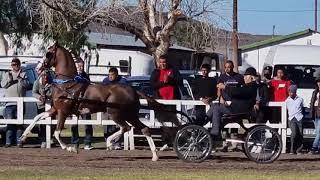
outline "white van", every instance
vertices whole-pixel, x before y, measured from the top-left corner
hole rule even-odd
[[[96,82],[101,82],[105,78],[108,73],[110,67],[114,67],[118,69],[119,74],[125,76],[141,76],[150,75],[155,68],[154,58],[147,54],[138,51],[118,50],[108,49],[101,49],[96,52],[100,55],[97,61],[97,55],[92,55],[89,64],[87,71],[90,77],[91,81]]]
[[[281,68],[285,69],[288,78],[298,85],[298,93],[304,100],[304,106],[310,108],[310,103],[312,92],[315,87],[315,79],[320,76],[320,46],[294,45],[283,45],[281,46],[277,46],[274,50],[274,54],[271,58],[267,59],[263,66],[264,67],[269,66],[273,67],[273,72],[275,76],[275,74],[277,69]]]
[[[320,76],[320,46],[308,45],[283,45],[274,47],[272,51],[270,51],[268,57],[264,63],[263,68],[267,66],[273,67],[273,74],[275,77],[277,69],[281,68],[285,69],[286,74],[288,78],[294,82],[298,87],[297,94],[304,99],[304,107],[306,107],[305,120],[304,127],[304,134],[306,137],[310,137],[314,136],[313,124],[311,120],[309,108],[310,108],[310,102],[313,91],[315,87],[315,79]]]

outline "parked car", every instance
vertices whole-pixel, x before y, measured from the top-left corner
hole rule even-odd
[[[38,78],[36,77],[38,77],[35,69],[37,65],[37,63],[23,63],[23,61],[21,65],[22,69],[26,72],[26,74],[29,84],[27,88],[26,97],[32,97],[32,89],[34,81]],[[25,119],[32,119],[37,113],[37,108],[36,103],[30,103],[25,103]],[[11,62],[0,62],[0,81],[1,81],[3,76],[7,71],[11,70]],[[6,102],[0,102],[0,117],[3,118],[4,109],[6,104]],[[0,97],[4,97],[5,95],[5,89],[0,86]]]
[[[130,77],[126,77],[126,79],[129,85],[133,87],[135,89],[141,91],[147,95],[152,96],[153,92],[150,82],[150,76],[128,76]],[[188,81],[189,80],[183,79],[183,87],[180,87],[180,94],[182,98],[183,99],[187,100],[192,100],[194,99],[192,91]]]

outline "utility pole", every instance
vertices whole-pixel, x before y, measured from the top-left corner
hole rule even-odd
[[[317,1],[319,0],[315,0],[315,26],[314,31],[317,32],[317,13],[318,15],[317,10]]]
[[[274,38],[275,32],[275,25],[273,25],[272,36],[272,38]]]
[[[233,0],[233,30],[232,34],[233,44],[233,55],[234,71],[237,72],[238,72],[238,25],[237,8],[238,8],[237,5],[237,0]]]

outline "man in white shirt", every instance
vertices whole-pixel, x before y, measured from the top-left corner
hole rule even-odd
[[[301,151],[303,147],[303,131],[302,127],[303,111],[303,99],[296,94],[297,90],[297,86],[292,84],[289,88],[289,96],[285,101],[287,106],[288,112],[289,126],[291,130],[291,135],[290,142],[291,140],[290,154],[301,153]]]

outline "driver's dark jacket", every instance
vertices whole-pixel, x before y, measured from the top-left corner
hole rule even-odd
[[[257,86],[256,82],[251,82],[253,83],[250,83],[235,87],[230,87],[226,86],[226,92],[231,98],[231,106],[230,104],[231,112],[234,113],[242,113],[251,112],[253,109],[254,104],[255,106],[257,94],[257,90],[258,86]]]

